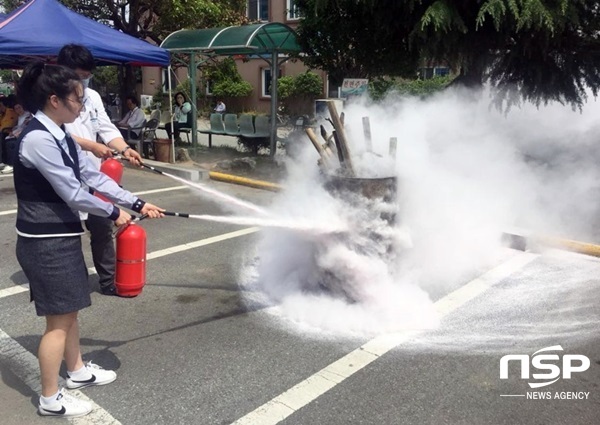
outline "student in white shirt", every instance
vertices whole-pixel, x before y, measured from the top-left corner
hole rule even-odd
[[[96,168],[100,170],[101,160],[112,156],[112,149],[117,151],[133,165],[139,166],[142,161],[142,156],[127,144],[119,131],[106,113],[101,97],[98,92],[88,87],[95,65],[94,57],[86,47],[74,44],[64,45],[60,51],[57,59],[58,65],[63,65],[75,71],[81,80],[84,88],[84,107],[75,121],[66,125],[66,129],[85,152]],[[82,213],[82,219],[86,220],[85,224],[90,233],[90,240],[93,262],[98,274],[101,293],[107,295],[116,295],[116,289],[114,284],[115,272],[115,252],[113,236],[113,222],[101,216]]]
[[[141,130],[146,120],[145,115],[138,105],[139,105],[135,96],[126,96],[126,105],[129,110],[122,120],[117,123],[117,126],[121,132],[124,138],[129,137],[138,140]]]

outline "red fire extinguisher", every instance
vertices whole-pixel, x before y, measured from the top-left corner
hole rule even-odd
[[[134,223],[130,223],[116,233],[116,270],[115,283],[117,294],[123,297],[134,297],[140,294],[146,282],[146,232],[142,227]]]
[[[100,168],[100,171],[105,174],[112,179],[118,184],[120,184],[122,179],[123,171],[123,165],[118,161],[112,158],[109,158],[103,162]],[[101,194],[95,191],[95,195],[106,202],[111,202]]]

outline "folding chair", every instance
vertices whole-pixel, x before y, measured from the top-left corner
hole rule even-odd
[[[156,131],[158,128],[160,121],[156,118],[151,118],[146,124],[140,133],[140,138],[142,145],[142,154],[144,158],[148,158],[150,154],[150,148],[153,147],[153,143],[156,138]]]
[[[147,121],[145,120],[142,126],[133,128],[128,126],[127,130],[127,138],[126,143],[137,151],[141,156],[142,152],[142,141],[143,131],[147,124]],[[133,132],[139,129],[139,138],[137,139],[131,137]]]

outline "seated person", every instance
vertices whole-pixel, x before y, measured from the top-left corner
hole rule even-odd
[[[225,114],[226,110],[226,106],[222,100],[218,100],[215,109],[214,107],[214,112],[218,113]]]
[[[0,98],[0,128],[3,134],[7,134],[11,131],[13,126],[17,125],[18,117],[16,113],[12,107],[13,105],[9,103],[8,98]]]
[[[190,102],[187,102],[185,96],[182,92],[175,93],[175,103],[173,109],[173,130],[171,127],[171,122],[165,123],[165,129],[170,140],[172,133],[177,141],[180,141],[179,135],[181,127],[190,127],[191,115],[192,106]]]
[[[139,108],[137,100],[135,96],[126,96],[126,105],[129,110],[122,120],[117,123],[116,125],[121,132],[125,141],[129,137],[133,139],[138,139],[146,119],[143,111]]]
[[[13,127],[17,125],[18,117],[16,112],[11,107],[13,104],[10,97],[0,98],[0,128],[1,132],[0,137],[0,174],[8,174],[12,173],[13,169],[8,163],[9,162],[5,138],[9,135],[13,128]]]
[[[7,136],[7,138],[17,138],[28,123],[32,118],[31,112],[25,110],[21,104],[17,103],[14,107],[14,110],[18,117],[16,126],[12,128],[12,130]]]

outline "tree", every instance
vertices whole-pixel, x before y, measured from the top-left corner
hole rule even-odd
[[[283,76],[278,81],[278,95],[285,114],[290,115],[310,115],[313,108],[315,99],[322,95],[323,89],[323,83],[321,77],[313,72],[307,71],[296,76]]]
[[[587,98],[586,87],[596,95],[600,84],[600,10],[597,2],[581,0],[489,0],[479,3],[464,1],[452,2],[439,0],[431,3],[419,21],[421,26],[414,34],[422,43],[424,54],[434,58],[445,59],[461,68],[461,74],[456,81],[467,86],[477,86],[488,80],[498,89],[496,99],[498,105],[510,105],[523,99],[538,104],[542,102],[555,101],[580,107]]]
[[[497,90],[496,101],[498,105],[510,105],[523,99],[536,103],[554,101],[580,107],[586,99],[586,88],[597,94],[600,81],[600,9],[598,2],[582,0],[488,0],[479,1],[452,0],[301,0],[302,4],[307,6],[305,19],[301,21],[301,36],[309,46],[314,38],[338,37],[348,41],[344,22],[332,22],[320,28],[313,27],[313,19],[323,19],[324,10],[341,9],[336,16],[358,24],[356,13],[364,13],[370,9],[379,15],[384,15],[377,30],[380,42],[389,48],[374,56],[377,61],[398,61],[398,55],[418,54],[421,58],[448,64],[460,74],[454,83],[474,87],[490,82]],[[354,47],[359,45],[346,43],[344,47],[337,47],[334,53],[342,53],[357,60],[361,54]],[[317,53],[332,56],[330,51],[323,49]],[[385,15],[399,19],[399,24],[389,18],[385,20]],[[395,34],[394,25],[403,30]],[[409,31],[407,43],[405,32]]]
[[[418,51],[410,48],[409,36],[414,24],[404,18],[413,6],[405,2],[389,0],[381,2],[371,1],[341,0],[325,2],[321,0],[297,0],[296,4],[302,17],[298,28],[299,40],[306,56],[301,57],[303,61],[313,68],[318,68],[328,71],[331,82],[335,85],[341,85],[343,78],[369,78],[381,75],[414,76],[419,57]],[[382,7],[382,3],[388,3],[391,10]]]
[[[67,7],[83,15],[112,27],[134,37],[146,40],[151,40],[158,44],[170,33],[183,28],[207,28],[240,24],[247,21],[245,14],[246,0],[59,0]],[[120,69],[119,76],[122,97],[132,93],[135,86],[135,76],[131,67],[127,66]],[[8,12],[13,10],[24,2],[17,0],[0,0],[0,5]]]
[[[253,90],[251,84],[244,80],[239,73],[234,59],[229,56],[219,61],[206,62],[202,67],[202,73],[205,80],[211,84],[212,92],[216,99],[226,100],[229,112],[239,107],[234,99],[248,96]]]

